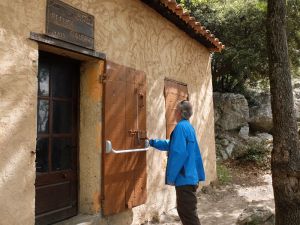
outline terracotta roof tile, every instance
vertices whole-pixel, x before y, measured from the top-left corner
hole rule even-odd
[[[204,45],[209,48],[210,51],[216,52],[220,52],[226,47],[219,40],[218,38],[215,38],[214,34],[211,33],[211,31],[206,29],[205,26],[202,26],[201,23],[195,20],[195,17],[190,16],[189,12],[185,11],[181,5],[176,3],[176,0],[141,0],[149,5],[157,11],[176,25],[182,29],[192,37],[199,41]]]

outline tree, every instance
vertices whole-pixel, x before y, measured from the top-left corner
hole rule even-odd
[[[268,63],[266,43],[266,30],[267,0],[179,0],[177,1],[185,6],[198,21],[218,37],[226,46],[225,51],[212,55],[212,66],[213,86],[215,91],[228,92],[234,92],[243,93],[246,86],[255,86],[260,83],[268,84]],[[300,22],[300,0],[287,0],[287,6],[289,19],[287,28],[289,40],[290,57],[293,75],[300,75]]]
[[[286,0],[268,0],[267,31],[269,66],[269,73],[271,96],[271,101],[274,127],[273,130],[273,145],[272,158],[271,162],[273,185],[275,201],[275,211],[276,225],[300,225],[300,149],[299,138],[297,130],[297,125],[293,105],[293,97],[291,81],[286,30]]]

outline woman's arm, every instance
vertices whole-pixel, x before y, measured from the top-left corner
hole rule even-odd
[[[149,144],[150,142],[150,146],[162,151],[169,151],[170,140],[154,139],[150,139]]]

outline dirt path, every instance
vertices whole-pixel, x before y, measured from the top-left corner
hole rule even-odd
[[[245,172],[246,171],[241,172],[240,168],[231,169],[232,177],[232,181],[230,184],[206,188],[198,193],[198,208],[200,220],[202,225],[234,225],[241,212],[249,205],[266,205],[273,209],[274,209],[272,182],[270,173],[264,172],[255,172],[251,171]],[[148,224],[171,225],[178,225],[182,224],[178,220],[178,216],[175,209],[168,213],[168,215],[161,219],[161,223],[150,223]]]
[[[271,175],[267,174],[261,177],[263,182],[259,182],[258,184],[253,186],[245,183],[244,185],[236,184],[227,185],[211,191],[211,193],[200,193],[199,198],[199,203],[198,208],[199,210],[199,214],[202,225],[233,225],[236,221],[241,212],[249,205],[266,205],[274,209],[273,193],[271,181]]]

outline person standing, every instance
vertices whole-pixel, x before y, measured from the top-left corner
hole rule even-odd
[[[168,151],[168,157],[166,171],[166,177],[165,184],[175,186],[176,194],[177,210],[183,225],[201,225],[197,212],[197,201],[196,192],[199,181],[205,181],[205,173],[199,147],[197,140],[195,131],[189,120],[193,112],[191,102],[184,100],[178,103],[175,110],[177,124],[172,133],[171,134],[170,140],[154,139],[149,139],[150,146],[163,151]]]

